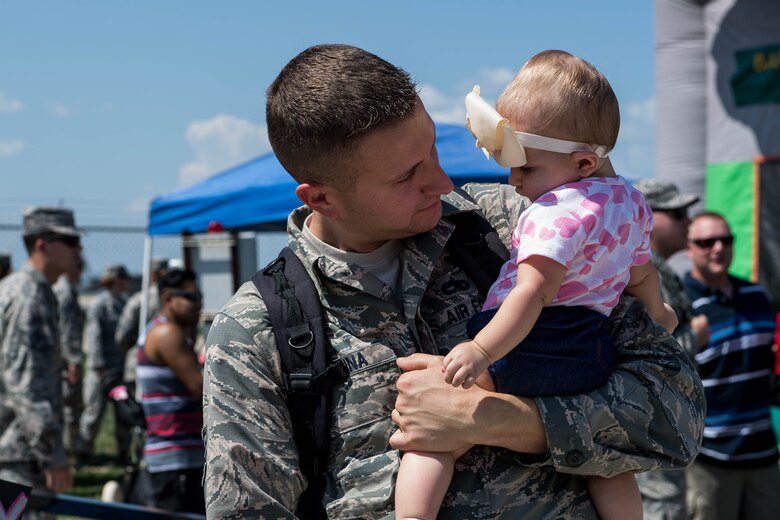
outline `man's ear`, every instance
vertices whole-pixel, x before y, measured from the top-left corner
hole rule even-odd
[[[337,217],[339,213],[339,209],[336,195],[336,191],[333,187],[319,183],[313,182],[309,183],[301,183],[296,189],[296,195],[301,201],[313,211],[317,212],[328,218],[333,218]]]
[[[166,303],[171,299],[171,295],[170,290],[166,289],[163,289],[159,296],[161,306],[162,305]]]
[[[576,164],[577,171],[579,172],[581,178],[586,178],[593,174],[599,168],[599,159],[595,152],[589,151],[577,151],[570,154],[572,159]]]
[[[48,245],[47,241],[43,238],[37,238],[34,243],[33,248],[33,252],[41,252],[48,255]]]

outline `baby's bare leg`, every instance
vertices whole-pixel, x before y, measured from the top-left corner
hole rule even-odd
[[[402,458],[395,489],[395,510],[397,519],[416,519],[435,520],[453,475],[455,454],[447,452],[405,452]]]
[[[587,477],[587,484],[590,495],[599,516],[603,520],[641,520],[643,517],[642,500],[636,480],[632,474],[623,474],[610,478],[593,476]]]

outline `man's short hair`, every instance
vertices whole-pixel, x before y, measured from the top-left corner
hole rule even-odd
[[[157,280],[157,284],[160,296],[162,296],[163,291],[167,289],[181,289],[186,282],[196,282],[196,275],[194,271],[185,269],[174,269],[169,271]]]
[[[406,71],[365,50],[346,45],[324,44],[308,48],[292,59],[282,70],[267,90],[266,115],[269,139],[276,157],[298,183],[313,182],[344,186],[351,176],[347,170],[349,155],[356,140],[374,129],[400,122],[413,114],[417,98],[416,85]]]
[[[710,218],[719,220],[725,223],[730,228],[727,218],[722,214],[718,212],[710,210],[705,210],[696,214],[690,218],[690,223],[691,225],[695,222],[703,218]]]
[[[521,123],[528,126],[525,132],[561,139],[590,144],[606,146],[609,151],[615,146],[620,126],[619,106],[615,94],[606,78],[591,63],[561,50],[549,50],[538,53],[526,62],[497,100],[497,111],[512,124]]]

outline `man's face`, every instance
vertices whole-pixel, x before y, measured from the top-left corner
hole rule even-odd
[[[733,252],[731,231],[727,223],[721,219],[716,217],[705,216],[697,219],[690,225],[688,236],[688,245],[687,252],[692,262],[693,274],[706,281],[725,278],[732,260]]]
[[[442,215],[440,196],[453,190],[453,184],[440,167],[435,142],[435,131],[433,123],[419,99],[414,114],[405,120],[390,127],[377,129],[360,139],[356,146],[351,168],[355,179],[351,187],[339,190],[334,195],[334,203],[337,208],[339,222],[345,236],[340,238],[341,242],[332,245],[345,250],[369,252],[388,240],[407,237],[433,229]]]
[[[81,262],[81,250],[80,238],[76,237],[61,235],[52,235],[44,239],[46,244],[46,252],[52,272],[58,276],[64,273],[77,269]]]
[[[681,208],[673,210],[653,210],[653,217],[654,222],[651,237],[651,244],[654,250],[660,253],[663,257],[668,258],[675,253],[686,248],[687,244],[687,240],[688,228],[690,224],[687,208]]]
[[[198,322],[202,305],[202,296],[195,281],[188,281],[183,283],[180,289],[166,289],[168,296],[166,297],[168,307],[176,322],[183,327],[195,326]]]

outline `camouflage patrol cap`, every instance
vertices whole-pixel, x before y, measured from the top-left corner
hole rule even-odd
[[[46,233],[55,233],[60,235],[75,236],[80,236],[84,233],[76,228],[73,211],[67,208],[55,207],[32,207],[23,211],[23,236],[27,236],[38,235]]]
[[[673,210],[687,208],[700,200],[698,196],[690,194],[682,194],[676,185],[670,182],[654,180],[642,180],[635,184],[635,188],[641,191],[652,210]]]
[[[103,272],[100,278],[100,282],[103,284],[110,283],[118,279],[129,279],[131,278],[129,274],[124,265],[120,264],[112,264],[105,267]]]

